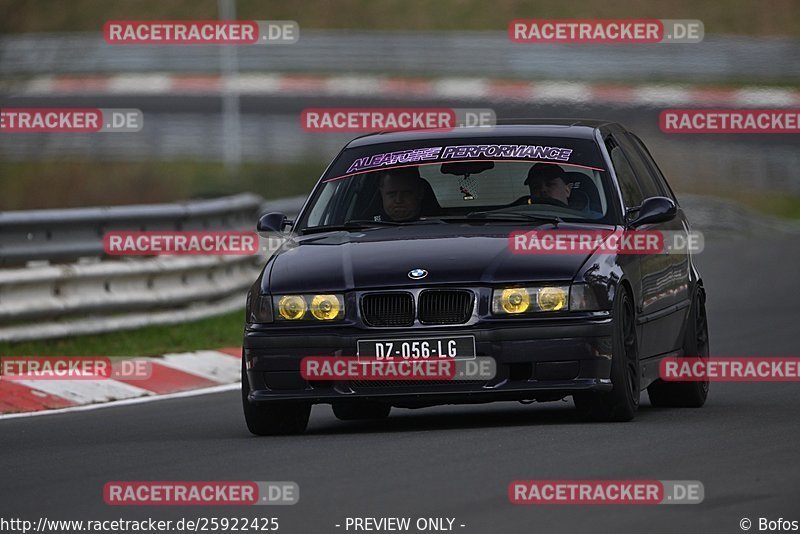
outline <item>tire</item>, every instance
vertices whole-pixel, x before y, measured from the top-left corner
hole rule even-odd
[[[648,388],[648,394],[652,407],[674,407],[697,408],[701,407],[705,404],[709,390],[709,381],[683,382],[666,381],[659,379],[651,384]],[[705,307],[705,294],[702,288],[697,287],[687,319],[682,349],[682,357],[692,357],[709,358],[709,341],[707,319]]]
[[[370,401],[359,401],[355,402],[343,402],[333,403],[332,407],[334,415],[340,420],[344,421],[361,420],[378,420],[388,418],[391,408],[390,404],[381,403]]]
[[[264,405],[256,405],[249,402],[248,397],[250,390],[243,358],[242,367],[242,398],[244,415],[248,430],[254,435],[261,436],[300,434],[306,430],[311,409],[310,403],[292,402],[271,403]]]
[[[639,407],[640,391],[640,365],[636,335],[635,314],[632,299],[625,288],[620,287],[614,302],[613,310],[612,357],[611,374],[612,390],[608,392],[590,392],[573,394],[573,398],[577,411],[582,418],[589,421],[618,422],[630,421],[634,418]]]

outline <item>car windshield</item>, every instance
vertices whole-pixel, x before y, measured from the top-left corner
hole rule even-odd
[[[599,152],[594,142],[586,139],[526,138],[509,139],[468,139],[377,144],[345,150],[330,167],[314,194],[298,225],[299,230],[334,228],[339,229],[395,225],[471,221],[484,224],[537,223],[544,221],[593,222],[606,223],[612,220],[610,183]]]

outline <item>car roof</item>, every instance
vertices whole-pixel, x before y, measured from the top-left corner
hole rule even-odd
[[[524,137],[528,136],[594,139],[594,132],[601,127],[610,127],[623,128],[618,123],[600,120],[574,119],[513,119],[509,120],[498,120],[498,125],[491,127],[457,128],[449,131],[433,130],[419,130],[371,133],[357,138],[348,143],[347,148],[360,147],[386,143],[407,141],[441,139],[465,139],[479,137],[483,138],[500,137]]]

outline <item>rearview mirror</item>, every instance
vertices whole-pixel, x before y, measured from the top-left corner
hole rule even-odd
[[[442,164],[440,170],[441,174],[464,175],[468,175],[477,174],[486,170],[493,169],[495,165],[493,161],[473,161],[469,162],[451,162]]]
[[[646,199],[638,208],[638,215],[628,226],[634,228],[647,224],[651,224],[670,221],[676,216],[677,211],[677,207],[674,201],[670,198],[657,196]]]
[[[285,214],[277,212],[271,212],[273,213],[268,213],[261,216],[257,224],[257,232],[282,232],[285,226],[290,225],[294,222],[287,219]]]

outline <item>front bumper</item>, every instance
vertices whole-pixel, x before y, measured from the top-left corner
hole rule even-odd
[[[596,314],[595,318],[588,319],[507,324],[477,325],[466,328],[375,330],[342,325],[322,328],[247,328],[243,345],[250,389],[249,400],[254,403],[297,401],[316,403],[329,403],[349,399],[377,400],[404,407],[487,402],[502,400],[556,400],[578,391],[607,391],[611,389],[610,375],[612,347],[612,321],[609,314]],[[306,356],[355,356],[357,340],[440,336],[471,335],[475,337],[476,356],[492,357],[496,363],[496,376],[490,380],[433,382],[372,381],[368,382],[334,381],[305,381],[300,374],[300,361]]]

